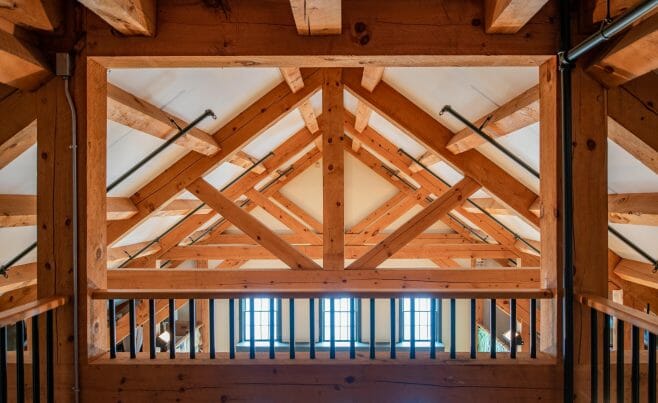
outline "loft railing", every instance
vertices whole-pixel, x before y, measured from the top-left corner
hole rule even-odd
[[[578,295],[579,300],[582,304],[591,308],[590,323],[591,334],[590,347],[590,393],[592,402],[602,401],[607,402],[611,401],[612,387],[612,372],[615,371],[615,396],[617,402],[631,401],[636,402],[645,401],[656,403],[656,336],[658,332],[658,318],[654,316],[609,300],[600,296],[588,295]],[[631,366],[630,377],[626,369],[627,357],[627,351],[625,347],[625,325],[631,326],[631,345],[630,358]],[[643,393],[641,386],[643,382],[641,367],[646,366],[646,387]],[[630,400],[624,388],[630,379]],[[598,322],[602,317],[602,333]],[[612,330],[616,330],[616,342],[612,342],[615,337]],[[602,384],[598,381],[602,377]],[[614,350],[616,355],[611,355]]]
[[[40,378],[40,356],[42,349],[40,338],[42,321],[38,320],[45,314],[45,345],[46,363],[45,396],[47,402],[54,402],[54,381],[55,377],[54,362],[54,334],[53,311],[66,303],[66,298],[57,296],[34,301],[0,312],[0,402],[24,402],[28,389],[32,394],[32,401],[38,401],[43,391],[41,387],[43,382]],[[27,320],[31,320],[30,348],[29,353],[31,357],[26,357],[26,327]],[[15,391],[11,390],[8,384],[8,378],[11,366],[15,368]],[[26,363],[31,359],[32,384],[25,379]]]
[[[254,359],[258,357],[294,359],[300,355],[310,359],[323,358],[335,359],[338,352],[350,359],[401,358],[416,359],[421,353],[429,359],[476,359],[483,356],[516,359],[518,355],[519,339],[517,329],[517,301],[527,301],[529,322],[529,338],[522,354],[534,360],[537,356],[537,300],[553,298],[549,290],[497,290],[474,289],[463,290],[447,289],[435,292],[409,293],[393,291],[337,293],[323,292],[218,292],[206,290],[101,290],[92,293],[92,299],[108,301],[109,317],[109,358],[114,359],[120,356],[131,359],[186,359],[233,360],[237,358]],[[283,309],[283,303],[259,313],[269,317],[267,323],[276,325],[267,327],[265,335],[256,323],[254,309],[240,324],[235,314],[242,315],[242,311],[236,308],[246,305],[253,309],[255,298],[269,299],[269,307],[273,307],[276,300],[287,302],[286,324],[276,320]],[[509,300],[509,353],[497,353],[497,303],[505,299]],[[489,347],[487,353],[478,354],[477,341],[478,327],[483,325],[475,320],[478,301],[489,303]],[[197,302],[207,303],[208,315],[206,332],[209,338],[207,351],[200,351],[197,341]],[[420,314],[415,306],[417,298],[430,298],[429,322],[424,330],[424,338],[419,337],[420,327],[415,322]],[[444,353],[442,343],[443,325],[435,313],[444,300],[448,305],[450,349]],[[179,302],[187,303],[187,314],[186,351],[181,351],[176,315],[176,310],[183,307]],[[358,322],[355,307],[361,300],[369,307],[365,320],[369,334],[361,339],[357,336]],[[390,316],[388,341],[376,340],[377,318],[382,309]],[[457,354],[457,322],[465,329],[468,322],[468,349]],[[117,306],[127,307],[128,331],[121,324],[122,335],[117,336]],[[339,299],[349,298],[349,314],[340,313],[333,303]],[[470,314],[457,317],[457,300],[464,300],[470,307]],[[336,335],[338,317],[343,319],[349,316],[346,334]],[[138,316],[148,330],[142,337],[145,343],[140,343],[138,336]],[[397,321],[405,318],[410,322],[405,336]],[[116,348],[127,332],[127,348],[122,352]],[[401,300],[409,297],[406,313],[401,313]],[[229,347],[220,352],[217,348],[217,339]],[[320,300],[330,306],[319,311],[316,309]],[[287,340],[283,343],[280,335],[283,328],[287,329]],[[302,331],[309,337],[302,342],[296,334]],[[322,338],[318,338],[318,330],[327,330]],[[297,322],[302,318],[309,321],[300,326]],[[163,331],[159,336],[156,330],[159,326]],[[157,350],[158,342],[165,352]],[[319,321],[326,322],[321,327],[317,325]],[[139,300],[140,312],[136,311]]]

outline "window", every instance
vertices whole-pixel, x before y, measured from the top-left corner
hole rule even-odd
[[[352,298],[333,298],[334,326],[334,340],[337,342],[349,342],[351,329],[350,316],[354,314],[355,332],[355,341],[360,340],[359,330],[358,311],[359,299],[354,299],[353,305],[354,309],[351,309],[351,302]],[[331,298],[325,298],[321,300],[320,330],[321,328],[321,341],[330,341],[331,335]]]
[[[440,311],[440,301],[435,302],[435,312],[432,312],[432,298],[414,298],[415,303],[414,308],[414,341],[427,342],[431,341],[431,316],[434,314],[436,322],[436,341],[440,341],[440,326],[441,322]],[[410,341],[411,337],[411,307],[412,298],[401,298],[400,317],[401,341]]]
[[[254,341],[270,341],[270,326],[274,325],[274,336],[275,340],[280,340],[281,336],[280,331],[280,303],[279,299],[267,298],[249,298],[240,300],[241,319],[240,334],[241,341],[251,341],[250,323],[252,312],[254,316]],[[270,318],[272,312],[274,319],[274,323],[270,324]],[[253,301],[253,311],[251,305],[251,301]]]

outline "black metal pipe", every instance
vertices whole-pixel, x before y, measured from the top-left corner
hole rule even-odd
[[[309,358],[314,360],[316,356],[315,345],[315,299],[310,297],[309,302]]]
[[[616,355],[617,359],[616,368],[616,395],[618,403],[624,403],[624,323],[621,319],[617,319],[617,348]]]
[[[496,311],[497,311],[496,304],[496,299],[491,299],[490,302],[490,357],[494,360],[496,357]]]
[[[537,303],[536,299],[531,299],[530,302],[530,358],[536,358],[537,354],[537,334],[536,323],[537,315],[536,311],[537,307],[536,308]]]
[[[136,331],[135,304],[135,300],[130,298],[129,303],[129,342],[130,358],[132,359],[136,358]]]
[[[149,336],[148,334],[149,340],[149,355],[150,359],[156,359],[156,332],[155,325],[156,327],[155,314],[155,300],[149,299],[148,304],[149,302]]]
[[[471,326],[470,333],[470,358],[475,359],[477,355],[477,345],[476,341],[477,335],[477,328],[476,313],[477,309],[476,305],[477,303],[476,299],[470,299],[470,322]]]
[[[8,387],[7,380],[8,375],[7,360],[7,327],[0,327],[0,402],[8,402],[8,395],[7,391]]]
[[[598,402],[598,311],[591,307],[590,312],[590,401],[595,403]]]
[[[537,178],[539,178],[539,172],[538,172],[528,164],[506,148],[501,145],[491,137],[485,133],[471,122],[453,109],[450,105],[445,105],[440,112],[440,115],[447,112],[467,126],[471,130],[493,146],[498,150],[529,172],[533,174]]]
[[[175,359],[176,347],[176,341],[175,318],[175,299],[168,299],[168,324],[170,337],[169,344],[169,353],[170,359]]]
[[[517,351],[517,323],[516,319],[517,313],[516,299],[511,299],[510,302],[510,358],[515,359]]]
[[[611,390],[611,318],[608,314],[604,314],[603,333],[602,347],[603,363],[603,402],[610,402]]]
[[[289,346],[290,344],[289,351],[289,359],[295,359],[295,302],[294,298],[290,298],[289,301]]]
[[[53,311],[49,310],[46,314],[46,378],[47,388],[46,393],[48,403],[54,403],[54,324]]]
[[[196,355],[196,307],[194,299],[188,299],[188,307],[189,313],[188,311],[189,323],[189,355],[190,359],[195,359]]]
[[[395,302],[395,298],[390,298],[390,359],[396,359],[396,319]]]
[[[212,110],[207,109],[198,117],[184,128],[180,130],[177,134],[170,138],[164,143],[154,150],[114,181],[107,187],[106,191],[109,192],[155,157],[196,126],[202,121],[208,117],[212,117],[216,120],[216,116]]]
[[[472,205],[481,212],[494,221],[514,236],[514,238],[522,242],[537,253],[541,251],[538,249],[524,238],[510,228],[485,209],[469,198],[467,198],[467,202]],[[430,174],[445,185],[450,188],[453,186],[442,178],[423,163],[400,147],[397,151],[403,154]],[[486,239],[479,238],[486,242]]]
[[[0,274],[7,278],[7,270],[28,254],[37,247],[37,242],[33,242],[32,244],[23,250],[6,263],[0,267]]]
[[[561,208],[563,220],[563,285],[564,289],[563,304],[563,398],[564,402],[572,402],[574,398],[574,321],[573,317],[574,293],[573,277],[574,273],[574,255],[573,250],[574,246],[573,223],[573,179],[572,142],[572,106],[571,67],[568,63],[560,67],[561,130],[562,134],[562,201]],[[563,52],[568,50],[571,42],[570,17],[570,0],[560,0],[560,48]]]
[[[215,333],[215,301],[212,297],[208,300],[209,316],[209,355],[210,359],[216,359]]]
[[[228,314],[229,320],[229,359],[235,359],[235,299],[229,299],[229,316]]]
[[[108,299],[109,321],[109,334],[110,354],[110,358],[112,359],[116,358],[116,314],[115,299]]]
[[[628,11],[611,23],[605,26],[598,32],[592,35],[579,44],[567,51],[561,52],[561,64],[572,64],[580,57],[607,41],[611,39],[618,34],[658,6],[658,0],[649,0]]]
[[[17,396],[16,403],[23,403],[25,399],[25,390],[24,367],[24,342],[25,338],[24,325],[23,320],[16,322],[15,326],[16,334],[16,398]]]
[[[32,387],[33,403],[39,403],[40,401],[41,390],[40,383],[40,345],[39,341],[40,337],[39,332],[39,315],[31,317],[32,329],[31,335],[32,357]]]
[[[450,301],[450,337],[451,335],[450,344],[450,358],[455,360],[456,356],[456,299],[452,298]]]
[[[369,348],[370,352],[370,359],[375,359],[376,350],[375,352],[376,345],[375,334],[375,299],[371,297],[370,302],[370,344]]]
[[[127,264],[138,257],[152,246],[161,240],[165,236],[170,233],[190,217],[207,205],[203,202],[190,211],[166,230],[154,239],[149,242],[135,253],[119,265],[119,268],[123,268]],[[268,154],[256,162],[227,184],[220,189],[220,192],[223,192],[242,178],[267,159],[274,155],[273,152],[269,152]],[[192,240],[191,244],[195,243],[206,234],[216,227],[220,223],[216,223],[208,227],[205,232],[195,239]],[[160,266],[164,267],[169,261]],[[224,221],[223,217],[220,222]]]

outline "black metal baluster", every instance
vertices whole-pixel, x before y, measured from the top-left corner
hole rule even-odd
[[[269,301],[269,358],[274,360],[275,356],[275,324],[274,305],[275,303],[273,298],[270,298]]]
[[[189,359],[195,359],[196,355],[196,312],[195,299],[188,299],[189,319]]]
[[[640,399],[640,361],[639,352],[640,348],[639,344],[640,330],[638,327],[633,325],[631,330],[632,334],[632,372],[631,376],[632,394],[632,403],[639,403]]]
[[[47,392],[47,403],[54,403],[54,326],[53,311],[49,310],[46,314],[46,370]]]
[[[436,359],[436,299],[431,297],[430,316],[430,359]]]
[[[443,301],[442,299],[438,299],[437,304],[437,313],[438,317],[437,330],[437,335],[438,341],[439,343],[443,343],[443,325],[442,321],[443,315],[442,316],[443,308]]]
[[[315,299],[310,297],[309,302],[309,355],[310,359],[315,359],[316,356],[315,351]]]
[[[610,338],[611,334],[611,318],[608,314],[604,314],[602,349],[603,361],[603,402],[610,402],[611,392],[611,353],[611,342]]]
[[[517,340],[516,336],[517,332],[517,323],[516,318],[517,314],[516,309],[517,308],[516,303],[516,299],[511,299],[510,302],[510,358],[515,359],[517,351]]]
[[[370,351],[370,359],[375,359],[376,353],[376,346],[375,329],[376,331],[375,322],[375,299],[371,297],[370,302],[370,347],[369,345]]]
[[[495,360],[496,357],[496,303],[496,299],[491,299],[490,312],[490,357]]]
[[[215,333],[215,301],[212,297],[208,300],[209,316],[209,355],[210,359],[216,359]]]
[[[656,335],[652,333],[649,333],[648,354],[648,403],[656,403],[656,341]]]
[[[290,298],[289,301],[289,346],[290,344],[289,351],[289,359],[295,359],[295,302],[293,298]]]
[[[116,314],[115,301],[112,299],[108,299],[109,321],[109,335],[110,341],[109,339],[110,349],[110,358],[112,359],[116,358]]]
[[[330,300],[330,359],[335,359],[335,307],[334,303],[335,303],[333,296]]]
[[[624,403],[624,323],[621,319],[617,319],[617,372],[616,376],[617,396],[617,403]]]
[[[156,359],[156,332],[155,325],[156,327],[155,314],[155,300],[149,299],[148,303],[149,303],[149,353],[150,359]]]
[[[390,298],[390,359],[396,359],[396,321],[395,302],[395,298]]]
[[[8,402],[7,393],[7,371],[8,373],[7,364],[7,327],[0,327],[0,401],[4,403]]]
[[[598,402],[598,312],[592,307],[590,314],[591,318],[590,323],[590,334],[591,338],[590,343],[590,379],[591,379],[590,383],[591,391],[590,389],[591,402],[595,403]]]
[[[456,359],[456,301],[453,297],[450,301],[450,338],[451,336],[450,345],[450,359]]]
[[[409,358],[411,359],[415,359],[415,298],[409,298],[410,302],[410,337]]]
[[[349,355],[350,359],[355,359],[355,313],[354,298],[350,298],[350,316],[349,320],[350,332],[350,336]]]
[[[130,298],[129,303],[129,344],[130,358],[132,359],[136,358],[136,331],[135,304],[135,300]]]
[[[175,299],[168,299],[168,324],[170,337],[169,342],[169,353],[170,359],[174,359],[176,351],[176,342],[175,319]]]
[[[229,301],[229,359],[235,359],[235,301],[232,297]]]
[[[471,318],[470,341],[470,358],[474,360],[477,356],[477,341],[476,343],[477,334],[476,307],[477,303],[476,299],[471,299],[471,306],[470,304],[471,311],[470,320]]]
[[[530,358],[536,358],[537,354],[537,339],[536,318],[536,312],[537,308],[536,306],[537,302],[536,299],[531,299],[530,302]]]
[[[255,313],[254,298],[250,298],[249,301],[250,306],[249,307],[250,311],[249,332],[250,337],[249,350],[249,359],[255,359]]]
[[[24,365],[24,340],[25,336],[24,327],[24,323],[22,320],[15,323],[16,334],[16,389],[17,403],[23,403],[25,396]]]
[[[39,317],[38,315],[31,318],[32,326],[31,340],[32,352],[32,387],[33,403],[40,403],[40,394],[41,390],[40,385],[40,370],[39,327]]]

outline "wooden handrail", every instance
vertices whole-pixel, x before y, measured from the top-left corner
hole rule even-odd
[[[348,296],[364,298],[388,298],[412,296],[417,297],[421,296],[463,299],[547,299],[552,298],[553,294],[551,290],[541,289],[453,289],[447,288],[442,290],[410,292],[403,290],[351,291],[342,291],[330,292],[325,289],[296,291],[295,290],[277,291],[265,290],[261,291],[253,290],[226,290],[218,291],[202,289],[193,290],[187,289],[106,289],[93,292],[92,299],[102,300],[107,299],[172,299],[243,298],[251,296],[275,296],[281,298],[313,298],[337,296]]]
[[[52,297],[44,298],[29,302],[4,311],[0,312],[0,327],[12,325],[19,321],[28,319],[32,317],[56,308],[65,304],[66,304],[66,298],[62,296],[54,296]]]
[[[648,331],[654,334],[658,334],[658,317],[646,313],[612,301],[604,297],[593,295],[584,294],[578,296],[579,301],[583,304],[588,306],[600,312],[604,313],[621,320],[627,323]]]

